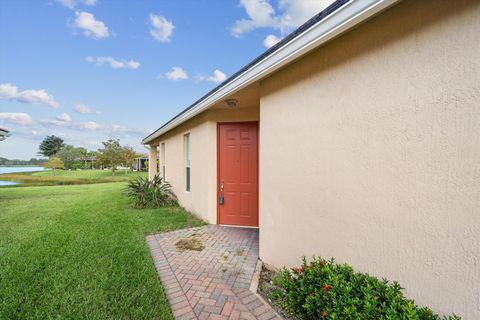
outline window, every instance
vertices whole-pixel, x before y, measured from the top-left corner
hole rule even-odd
[[[161,168],[161,175],[164,182],[166,178],[165,173],[165,143],[161,143],[161,149],[160,147],[161,156],[160,162]]]
[[[184,144],[185,164],[185,189],[188,193],[190,190],[190,134],[185,134],[184,137]]]

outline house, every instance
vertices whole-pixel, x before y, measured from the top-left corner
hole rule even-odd
[[[84,163],[84,167],[85,169],[90,168],[93,170],[95,167],[96,156],[85,156],[87,157],[83,157],[75,159],[75,161],[79,161],[79,162],[83,161]]]
[[[0,129],[0,141],[3,141],[4,140],[11,135],[8,130],[1,128]]]
[[[148,136],[142,142],[150,146],[150,158],[160,157],[160,174],[171,183],[182,205],[210,223],[256,227],[260,230],[260,257],[264,263],[277,267],[298,265],[302,256],[320,255],[351,264],[356,270],[399,281],[405,288],[408,296],[440,313],[454,312],[468,319],[480,319],[480,0],[365,0],[357,1],[339,0]],[[150,161],[149,177],[158,173],[154,161]]]
[[[135,158],[135,163],[134,161],[133,169],[137,171],[146,171],[148,162],[148,155],[143,155],[140,157]]]

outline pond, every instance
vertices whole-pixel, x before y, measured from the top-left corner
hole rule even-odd
[[[2,181],[1,178],[1,174],[14,173],[26,172],[39,171],[43,171],[44,169],[43,167],[35,166],[12,166],[10,167],[0,166],[0,186],[6,186],[18,184],[17,182],[11,181]]]
[[[18,184],[18,182],[10,181],[4,181],[0,180],[0,186],[7,186],[14,185]]]

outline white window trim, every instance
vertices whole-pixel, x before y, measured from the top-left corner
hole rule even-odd
[[[184,188],[185,192],[191,192],[191,134],[188,132],[183,135],[184,143],[184,180],[185,186]]]

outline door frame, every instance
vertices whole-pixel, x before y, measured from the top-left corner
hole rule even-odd
[[[259,193],[259,178],[260,174],[259,157],[259,120],[253,121],[245,121],[221,122],[217,122],[217,147],[216,145],[217,153],[217,162],[216,160],[217,168],[216,191],[216,202],[217,219],[216,224],[220,224],[220,206],[219,202],[220,192],[220,126],[234,124],[238,125],[245,124],[255,124],[257,133],[257,155],[256,159],[257,163],[257,185],[256,183],[257,201],[256,205],[257,207],[257,217],[256,226],[252,226],[230,225],[232,226],[254,228],[259,228],[259,214],[260,216],[259,207],[260,196]]]

